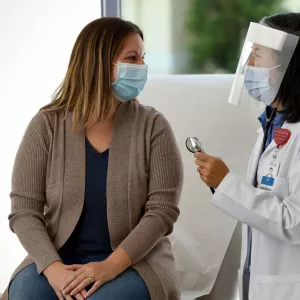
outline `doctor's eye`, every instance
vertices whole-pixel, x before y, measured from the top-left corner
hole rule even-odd
[[[255,49],[254,51],[253,49],[252,55],[256,58],[261,58],[262,56],[261,57],[261,53],[260,49]]]

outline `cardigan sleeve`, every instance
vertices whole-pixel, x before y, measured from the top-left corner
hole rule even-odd
[[[45,189],[49,142],[49,131],[45,118],[41,112],[33,118],[28,127],[23,138],[17,153],[15,160],[12,177],[11,202],[11,212],[9,216],[10,229],[16,234],[22,245],[29,255],[37,265],[38,272],[40,273],[48,266],[54,262],[60,260],[60,258],[48,234],[45,226],[44,209],[46,201]]]
[[[179,214],[178,204],[182,188],[183,178],[183,169],[182,162],[178,147],[171,127],[166,119],[161,115],[157,115],[154,121],[151,138],[151,143],[149,169],[148,198],[145,207],[145,212],[137,226],[133,230],[121,244],[119,247],[125,250],[135,264],[152,250],[160,239],[165,236],[170,234],[173,230],[173,224],[177,221]]]

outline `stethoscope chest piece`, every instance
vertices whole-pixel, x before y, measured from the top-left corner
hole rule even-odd
[[[195,137],[188,137],[186,140],[186,147],[191,153],[202,152],[203,152],[202,147],[202,145],[199,140]],[[210,189],[213,195],[215,192],[215,190],[214,189],[210,187]]]
[[[195,137],[188,137],[186,140],[186,148],[192,153],[201,152],[202,150],[202,145],[199,140]]]

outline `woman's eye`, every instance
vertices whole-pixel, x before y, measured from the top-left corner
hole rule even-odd
[[[130,56],[132,57],[128,57],[127,59],[132,61],[136,60],[136,57],[134,56]]]

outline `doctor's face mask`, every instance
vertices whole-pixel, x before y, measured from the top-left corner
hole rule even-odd
[[[280,66],[275,64],[277,63],[277,58],[275,52],[265,47],[258,45],[254,44],[252,48],[252,52],[248,62],[245,66],[244,75],[244,82],[245,86],[248,91],[250,96],[254,99],[258,101],[262,102],[267,106],[273,103],[276,98],[277,92],[277,86],[278,80],[280,76],[277,70]],[[275,67],[268,67],[274,65],[277,65]]]

